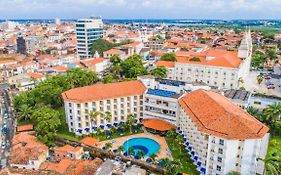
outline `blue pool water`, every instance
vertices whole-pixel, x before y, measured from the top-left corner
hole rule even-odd
[[[154,153],[156,154],[159,151],[160,147],[159,143],[152,139],[143,137],[138,137],[140,138],[134,138],[130,139],[125,142],[124,141],[123,148],[126,153],[130,147],[132,147],[134,148],[134,152],[136,153],[141,150],[145,153],[144,157],[146,157]]]

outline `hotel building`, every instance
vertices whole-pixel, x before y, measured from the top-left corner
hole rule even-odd
[[[146,90],[146,88],[141,81],[137,80],[135,81],[121,82],[106,84],[97,84],[95,85],[72,89],[63,93],[62,97],[63,95],[66,116],[67,124],[68,122],[69,131],[78,134],[87,134],[94,131],[98,126],[102,129],[115,125],[121,122],[125,122],[128,115],[132,114],[136,116],[142,116],[143,96]],[[103,116],[99,115],[96,120],[90,117],[90,113],[93,111],[99,111],[104,114],[107,112],[111,112],[111,121],[106,121]]]
[[[262,174],[264,167],[264,163],[257,158],[265,159],[269,136],[268,132],[269,128],[250,115],[237,105],[222,95],[218,93],[211,91],[209,87],[202,84],[192,84],[181,81],[156,79],[150,76],[143,76],[134,81],[113,83],[107,84],[98,84],[74,89],[67,91],[62,94],[65,106],[66,119],[69,127],[69,131],[79,135],[92,132],[98,128],[105,129],[113,125],[126,121],[126,116],[132,114],[141,119],[145,119],[144,122],[158,122],[152,125],[166,124],[168,121],[172,126],[177,127],[177,132],[183,136],[185,143],[184,143],[199,171],[203,174],[213,175],[214,174],[222,175],[227,174],[232,171],[237,171],[243,175],[250,174]],[[111,112],[111,117],[110,121],[106,121],[102,116],[98,116],[97,120],[93,120],[89,114],[92,111],[101,111],[102,113]]]
[[[243,175],[250,174],[262,174],[264,165],[258,158],[265,159],[269,136],[268,132],[269,128],[250,115],[238,106],[225,97],[215,92],[202,90],[197,90],[187,94],[179,100],[179,111],[177,123],[179,133],[181,133],[184,138],[186,147],[194,160],[199,170],[204,174],[215,174],[222,175],[227,174],[232,171],[236,171]]]
[[[209,85],[224,89],[236,89],[239,85],[239,80],[244,79],[247,75],[250,69],[250,65],[252,52],[252,43],[250,31],[246,33],[237,52],[235,51],[218,50],[212,49],[203,52],[183,51],[179,51],[175,52],[177,58],[177,62],[163,61],[158,61],[156,65],[159,66],[164,66],[168,68],[168,78],[170,79],[191,82],[203,82]]]
[[[103,38],[103,23],[101,18],[99,17],[94,17],[96,18],[82,19],[78,19],[76,23],[76,27],[77,47],[77,53],[79,57],[79,58],[83,59],[88,58],[92,58],[94,54],[94,53],[91,52],[91,48],[94,41],[100,38]]]

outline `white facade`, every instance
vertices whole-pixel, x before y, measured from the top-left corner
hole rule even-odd
[[[239,67],[229,67],[219,66],[200,64],[192,64],[184,62],[175,62],[175,67],[168,67],[168,73],[167,78],[171,79],[190,82],[203,82],[211,86],[218,87],[224,89],[233,89],[238,88],[239,84],[239,79],[244,79],[249,72],[250,68],[251,57],[252,51],[252,42],[251,38],[250,33],[247,33],[242,41],[238,51],[238,56],[242,61]],[[206,59],[212,59],[211,57],[207,56]]]
[[[91,52],[91,48],[94,41],[100,38],[103,38],[103,23],[101,18],[91,18],[89,19],[80,19],[76,22],[76,26],[77,44],[77,53],[80,58],[89,58],[93,57],[93,53]]]
[[[104,99],[104,100],[90,102],[84,103],[78,103],[65,101],[64,103],[66,116],[67,116],[67,122],[69,127],[69,131],[78,134],[80,133],[76,131],[82,130],[82,134],[87,134],[94,131],[93,127],[101,127],[101,124],[105,129],[107,124],[113,125],[115,123],[125,122],[128,115],[132,114],[138,117],[142,115],[141,110],[142,112],[142,103],[143,105],[142,95],[137,95],[135,96],[130,96],[119,98]],[[102,116],[98,116],[96,121],[90,118],[89,113],[92,111],[99,111],[104,114],[107,112],[111,112],[111,121],[106,121]],[[89,133],[84,129],[89,128]]]

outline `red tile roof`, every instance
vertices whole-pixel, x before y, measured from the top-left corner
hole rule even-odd
[[[26,124],[28,125],[17,126],[17,131],[20,132],[25,131],[29,131],[33,130],[33,125],[31,124]]]
[[[86,137],[79,142],[88,146],[94,147],[100,142],[96,139],[91,137]]]
[[[28,73],[28,74],[31,78],[38,79],[42,78],[45,76],[43,74],[39,73]]]
[[[63,93],[62,92],[62,96],[65,101],[80,102],[88,102],[107,99],[116,98],[118,98],[143,94],[146,90],[145,86],[143,85],[141,81],[137,80],[133,80],[135,81],[129,81],[113,83],[105,84],[97,84],[89,86],[87,86],[79,88],[72,89]]]
[[[195,124],[200,131],[208,134],[227,139],[252,139],[261,138],[268,132],[269,128],[260,122],[255,118],[246,112],[238,106],[222,95],[215,92],[202,90],[196,90],[186,95],[179,100],[179,104],[185,111]]]
[[[85,64],[86,65],[95,65],[104,61],[108,60],[109,59],[101,58],[93,58],[95,59],[82,60],[81,62]]]
[[[176,126],[166,121],[159,119],[143,119],[142,124],[147,128],[153,129],[159,131],[164,132],[162,131],[167,131],[171,129],[176,129]]]
[[[169,61],[158,61],[156,64],[156,66],[162,66],[170,68],[175,67],[175,62]]]
[[[180,51],[176,52],[177,58],[177,62],[181,63],[198,64],[213,66],[223,67],[238,68],[242,62],[243,61],[239,58],[238,57],[237,52],[233,51],[219,50],[211,49],[205,52],[201,53],[199,53],[190,51],[186,52]],[[200,62],[192,61],[189,60],[194,57],[198,57],[200,60]]]

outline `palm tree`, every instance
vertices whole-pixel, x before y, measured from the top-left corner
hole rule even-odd
[[[133,147],[129,147],[128,151],[128,155],[134,155],[134,148]]]
[[[150,154],[149,156],[153,161],[154,163],[157,156],[154,152],[153,154]]]
[[[130,133],[132,133],[132,126],[135,120],[135,116],[131,114],[127,116],[127,123],[129,127]]]
[[[144,157],[145,154],[144,151],[141,150],[137,152],[137,154],[140,158],[140,159]]]
[[[111,121],[111,117],[112,119],[111,114],[111,113],[107,111],[107,113],[106,111],[104,115],[103,115],[105,120],[110,123]]]
[[[119,146],[118,146],[117,150],[119,154],[121,154],[123,150],[123,146],[121,145]]]
[[[260,83],[262,82],[264,78],[263,74],[259,74],[257,77],[257,80],[258,84],[262,84]]]
[[[30,119],[30,117],[32,113],[32,108],[26,104],[24,104],[20,106],[18,110],[17,115],[19,120],[26,120]]]
[[[259,110],[251,106],[250,105],[247,109],[247,112],[251,115],[255,117],[259,117],[257,116],[260,115]]]
[[[280,120],[281,116],[281,102],[276,102],[270,105],[265,109],[264,108],[263,114],[274,123]]]
[[[105,145],[106,150],[113,148],[112,147],[112,143],[111,142],[107,142]]]
[[[102,116],[103,115],[102,112],[98,111],[91,111],[89,114],[90,118],[92,122],[92,126],[94,126],[93,122],[97,122],[98,118],[98,116]]]
[[[264,168],[265,166],[263,174],[276,175],[280,175],[281,173],[281,158],[278,154],[278,151],[274,151],[270,153],[269,153],[265,159],[259,158],[256,160],[260,160],[264,162]]]

